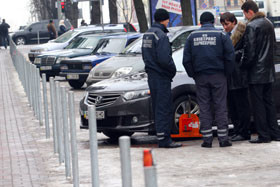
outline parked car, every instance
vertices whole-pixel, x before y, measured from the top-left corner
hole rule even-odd
[[[95,67],[91,70],[89,75],[86,81],[87,85],[90,85],[97,82],[105,79],[118,77],[123,76],[127,74],[140,71],[144,69],[144,64],[140,61],[142,61],[142,52],[141,48],[142,44],[142,38],[139,39],[126,48],[123,52],[116,56],[105,61],[101,64]],[[173,51],[183,46],[184,45],[189,34],[193,31],[198,29],[198,26],[185,26],[183,27],[173,27],[169,28],[169,39],[172,44],[172,49]]]
[[[49,20],[43,20],[38,22],[29,24],[28,26],[20,27],[20,30],[15,32],[12,36],[12,40],[14,41],[16,45],[21,45],[38,43],[38,38],[40,43],[45,43],[49,41],[49,34],[47,29],[47,25],[49,22]],[[59,29],[59,20],[57,19],[53,19],[56,30],[57,32],[58,30],[58,35],[60,35],[62,34]],[[67,20],[64,21],[67,30],[70,30],[72,26],[70,22]]]
[[[91,56],[78,57],[76,58],[61,61],[60,67],[61,69],[60,75],[65,76],[70,86],[76,89],[81,88],[84,84],[91,69],[97,64],[120,53],[128,45],[142,35],[138,33],[128,33],[122,35],[112,36],[108,36],[101,39],[98,45],[94,51]]]
[[[97,45],[100,40],[105,36],[111,35],[107,33],[99,33],[101,34],[97,34],[85,35],[79,36],[73,39],[70,44],[63,49],[61,50],[57,50],[46,52],[44,52],[40,55],[35,58],[34,63],[40,70],[40,74],[45,73],[46,75],[47,80],[49,80],[49,77],[59,76],[60,70],[60,62],[63,60],[70,59],[76,57],[89,55],[93,52]],[[114,34],[117,35],[118,33]]]
[[[147,74],[143,71],[142,71],[119,78],[103,80],[88,87],[84,98],[80,102],[80,110],[81,124],[80,128],[84,129],[88,129],[88,105],[96,105],[97,131],[103,133],[110,138],[115,139],[123,135],[131,135],[135,132],[146,132],[151,134],[155,132],[153,114],[150,93],[147,81]],[[172,85],[173,107],[174,122],[172,125],[172,134],[178,134],[179,119],[182,114],[188,113],[189,103],[191,113],[199,115],[199,107],[196,100],[196,92],[194,80],[187,75],[182,64],[183,53],[183,49],[179,49],[173,53],[173,58],[177,69],[177,73],[173,80]],[[277,112],[277,118],[280,119],[280,101],[278,97],[280,93],[280,61],[275,63],[276,73],[276,81],[274,84],[274,96]],[[141,60],[139,63],[143,63]]]
[[[35,56],[36,57],[42,53],[42,52],[55,50],[62,49],[68,45],[75,37],[87,34],[105,33],[122,32],[126,32],[126,30],[123,24],[109,24],[102,27],[102,26],[97,25],[83,26],[79,28],[72,30],[69,31],[61,35],[61,36],[54,40],[50,40],[48,43],[39,45],[32,48],[31,49],[29,53],[28,52],[29,60],[34,63]]]

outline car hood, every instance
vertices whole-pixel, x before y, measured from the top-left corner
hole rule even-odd
[[[107,72],[111,73],[116,71],[117,70],[122,67],[133,67],[133,70],[130,72],[137,72],[143,70],[145,66],[143,61],[142,59],[142,55],[130,56],[124,55],[120,55],[109,59],[95,67],[94,73],[95,72]]]
[[[131,74],[124,77],[112,79],[107,79],[99,82],[92,85],[87,88],[87,91],[92,92],[98,93],[101,92],[122,92],[140,90],[149,89],[148,87],[147,78],[147,74],[144,72],[139,72],[141,73]]]
[[[45,52],[40,55],[40,57],[47,56],[58,56],[71,57],[79,55],[83,55],[88,54],[92,52],[92,49],[65,49],[61,50],[57,50],[48,52]]]
[[[74,58],[72,59],[76,61],[76,60],[81,61],[85,61],[89,62],[87,61],[92,61],[92,62],[97,60],[106,59],[116,55],[117,54],[108,54],[104,55],[92,55],[80,57]]]
[[[142,71],[142,72],[135,73],[119,78],[111,79],[107,79],[94,84],[90,86],[85,90],[87,91],[96,93],[111,92],[124,92],[142,90],[149,89],[148,83],[147,80],[147,75],[146,73]],[[195,83],[193,79],[189,77],[188,76],[186,72],[177,72],[172,82],[172,89],[181,85],[194,85]]]
[[[36,46],[32,48],[31,47],[31,51],[34,51],[44,49],[46,51],[50,51],[55,50],[62,49],[67,46],[68,42],[62,43],[57,43],[49,42],[51,43],[47,43]]]

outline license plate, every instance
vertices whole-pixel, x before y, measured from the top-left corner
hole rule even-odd
[[[52,68],[52,66],[42,66],[41,65],[40,70],[51,70]]]
[[[67,74],[67,79],[75,80],[79,79],[79,75],[77,74]]]
[[[98,120],[105,119],[105,112],[103,111],[96,111],[96,119]],[[88,119],[88,112],[86,112],[88,111],[84,112],[84,118],[87,119]]]

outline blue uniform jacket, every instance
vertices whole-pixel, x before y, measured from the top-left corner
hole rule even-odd
[[[189,77],[193,77],[197,74],[213,74],[219,72],[224,72],[228,75],[233,71],[235,63],[234,62],[235,58],[234,49],[232,42],[229,36],[224,32],[215,28],[212,24],[204,24],[200,29],[191,33],[187,39],[184,50],[183,64],[187,72]]]
[[[164,26],[164,25],[157,23],[156,23],[152,25],[152,27],[143,35],[142,54],[143,60],[145,64],[145,69],[148,74],[152,74],[158,76],[168,78],[171,80],[175,76],[176,72],[176,67],[172,58],[172,50],[169,41],[169,39],[166,34],[168,31]]]

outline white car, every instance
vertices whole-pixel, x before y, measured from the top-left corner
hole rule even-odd
[[[99,33],[104,32],[126,32],[127,30],[127,25],[125,24],[107,24],[103,26],[103,27],[99,25],[98,26],[94,25],[85,26],[72,30],[69,31],[63,34],[57,38],[53,40],[51,40],[47,43],[35,46],[36,47],[31,48],[30,52],[28,54],[29,60],[33,63],[36,57],[42,53],[43,52],[49,51],[58,50],[65,48],[72,40],[78,36],[82,35]]]

